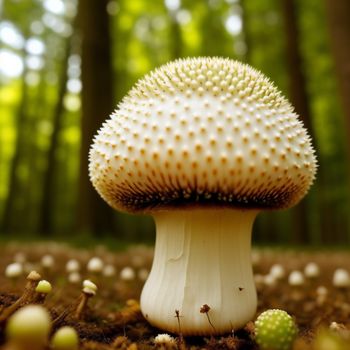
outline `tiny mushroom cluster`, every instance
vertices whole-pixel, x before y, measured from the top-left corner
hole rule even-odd
[[[267,78],[250,66],[228,59],[214,57],[183,59],[164,65],[140,80],[123,100],[119,107],[103,125],[94,139],[90,152],[89,172],[92,183],[104,200],[115,209],[135,213],[151,213],[156,221],[157,236],[153,265],[141,295],[141,310],[151,324],[170,332],[179,332],[175,311],[181,316],[181,329],[184,335],[221,334],[243,326],[255,316],[257,300],[252,271],[250,249],[251,230],[256,215],[263,210],[288,208],[299,202],[307,192],[315,177],[316,161],[310,137],[290,104]],[[200,311],[202,305],[209,305],[212,326]]]
[[[10,317],[6,326],[6,339],[7,337],[6,349],[17,350],[40,350],[47,349],[50,342],[51,348],[55,350],[77,350],[79,345],[79,338],[77,332],[71,326],[65,326],[58,329],[53,335],[51,340],[49,340],[50,334],[52,327],[52,321],[49,312],[43,306],[31,304],[23,307],[17,311]]]

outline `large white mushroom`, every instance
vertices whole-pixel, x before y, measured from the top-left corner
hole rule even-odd
[[[242,326],[254,317],[257,301],[251,266],[250,246],[252,225],[256,216],[261,210],[293,207],[305,195],[313,181],[316,170],[316,160],[309,136],[289,103],[266,77],[249,66],[229,59],[217,58],[191,58],[172,62],[157,69],[138,82],[99,131],[92,145],[90,155],[90,176],[93,184],[103,199],[116,209],[133,213],[151,213],[155,219],[157,234],[153,267],[141,295],[141,310],[152,325],[171,332],[178,332],[180,321],[182,335],[201,335],[225,333]],[[203,304],[210,307],[207,315],[199,312]]]

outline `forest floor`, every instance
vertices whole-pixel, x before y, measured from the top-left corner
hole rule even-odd
[[[81,349],[142,349],[163,348],[154,344],[154,337],[165,332],[151,327],[142,316],[139,310],[138,301],[141,290],[152,262],[153,253],[152,249],[144,246],[136,246],[122,252],[112,252],[100,245],[92,250],[75,249],[69,246],[55,243],[39,243],[27,245],[12,243],[7,243],[0,248],[0,308],[10,305],[22,294],[26,281],[26,274],[34,269],[53,285],[53,290],[47,297],[44,303],[55,321],[54,329],[64,325],[71,325],[78,331],[81,342]],[[335,270],[340,267],[350,271],[350,253],[345,251],[339,252],[309,252],[263,249],[253,250],[253,258],[259,301],[257,315],[266,309],[275,308],[283,309],[294,317],[299,329],[299,334],[293,349],[297,350],[312,349],[321,349],[320,345],[312,345],[322,332],[336,338],[335,343],[339,342],[339,347],[333,349],[350,349],[350,290],[345,288],[337,288],[332,285],[332,278]],[[253,323],[249,323],[244,329],[225,336],[186,338],[179,342],[179,335],[173,335],[177,340],[177,345],[169,348],[190,349],[259,349],[254,340],[254,330]],[[78,320],[74,318],[74,309],[81,294],[81,285],[83,279],[90,279],[98,285],[97,295],[89,300],[88,307]],[[290,286],[288,282],[288,274],[295,270],[303,271],[305,266],[311,262],[316,262],[320,268],[320,276],[311,280],[306,280],[302,286]],[[21,261],[26,272],[15,281],[7,279],[4,273],[6,266],[16,260]],[[100,257],[105,266],[111,265],[116,269],[105,268],[104,273],[90,273],[86,268],[88,261],[93,257]],[[273,264],[279,264],[285,269],[285,276],[274,282],[265,278]],[[67,273],[66,264],[71,258],[80,261],[81,268],[74,278]],[[53,266],[43,267],[42,257],[49,254],[54,260]],[[0,345],[5,343],[4,328],[0,332]]]

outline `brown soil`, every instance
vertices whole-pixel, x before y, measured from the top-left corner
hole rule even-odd
[[[25,258],[25,268],[29,271],[34,269],[52,284],[53,290],[43,304],[49,309],[54,321],[54,330],[63,325],[71,325],[78,331],[81,342],[81,349],[151,349],[156,347],[153,340],[156,335],[165,332],[151,327],[142,316],[137,302],[144,282],[137,274],[144,269],[150,270],[153,252],[147,247],[133,247],[126,252],[112,253],[102,246],[96,247],[93,251],[77,250],[68,246],[51,243],[26,246],[15,244],[8,244],[0,249],[0,309],[14,303],[22,293],[26,282],[25,277],[27,273],[14,282],[5,277],[3,272],[8,264],[14,261],[16,254],[21,253]],[[311,349],[313,340],[321,328],[328,329],[332,321],[337,323],[334,332],[350,344],[350,290],[335,288],[332,284],[332,276],[336,268],[344,268],[350,271],[350,254],[346,252],[325,252],[313,253],[286,251],[257,250],[254,255],[259,261],[254,264],[255,275],[266,275],[273,264],[278,263],[284,267],[287,274],[293,270],[303,270],[307,262],[315,262],[321,267],[321,275],[316,279],[307,281],[303,287],[290,287],[286,277],[271,286],[257,280],[258,298],[259,302],[257,314],[267,309],[274,308],[282,309],[294,316],[300,331],[294,350]],[[186,338],[182,341],[178,335],[172,335],[178,339],[178,349],[233,349],[248,350],[259,349],[254,340],[254,326],[250,322],[244,329],[222,337],[205,337]],[[66,262],[73,258],[81,262],[81,279],[92,279],[99,287],[97,295],[89,300],[89,306],[80,320],[74,319],[74,309],[81,294],[81,282],[73,283],[68,281],[65,269]],[[117,272],[115,276],[106,277],[101,274],[92,275],[86,271],[86,265],[91,256],[98,256],[106,263],[115,266]],[[122,280],[119,276],[120,271],[127,266],[132,267],[136,273],[136,277],[130,281]],[[51,254],[56,261],[51,269],[44,269],[39,262],[44,254]],[[317,289],[320,285],[328,289],[328,295],[323,298],[317,295]],[[0,330],[0,344],[5,344],[4,325]]]

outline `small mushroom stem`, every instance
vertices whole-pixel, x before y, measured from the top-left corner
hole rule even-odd
[[[81,320],[84,316],[88,303],[89,299],[93,296],[91,295],[93,294],[87,293],[83,291],[80,296],[78,301],[77,306],[74,313],[74,319],[79,320]]]
[[[242,327],[253,318],[256,311],[257,299],[252,270],[251,255],[251,231],[254,220],[258,212],[254,210],[217,209],[195,209],[186,211],[162,211],[155,214],[157,233],[155,253],[152,269],[141,295],[141,310],[146,319],[153,325],[168,331],[176,333],[178,329],[177,321],[174,317],[174,310],[179,310],[181,317],[181,330],[184,335],[202,335],[221,334]],[[212,323],[215,324],[215,331],[199,311],[203,304],[210,305],[210,315]]]
[[[0,310],[0,325],[6,322],[9,317],[22,306],[32,303],[35,293],[35,289],[37,285],[41,278],[40,274],[35,271],[31,271],[27,277],[27,281],[22,295],[15,302],[9,306]]]
[[[47,295],[46,293],[36,293],[36,294],[32,301],[33,304],[44,304],[46,299]]]

